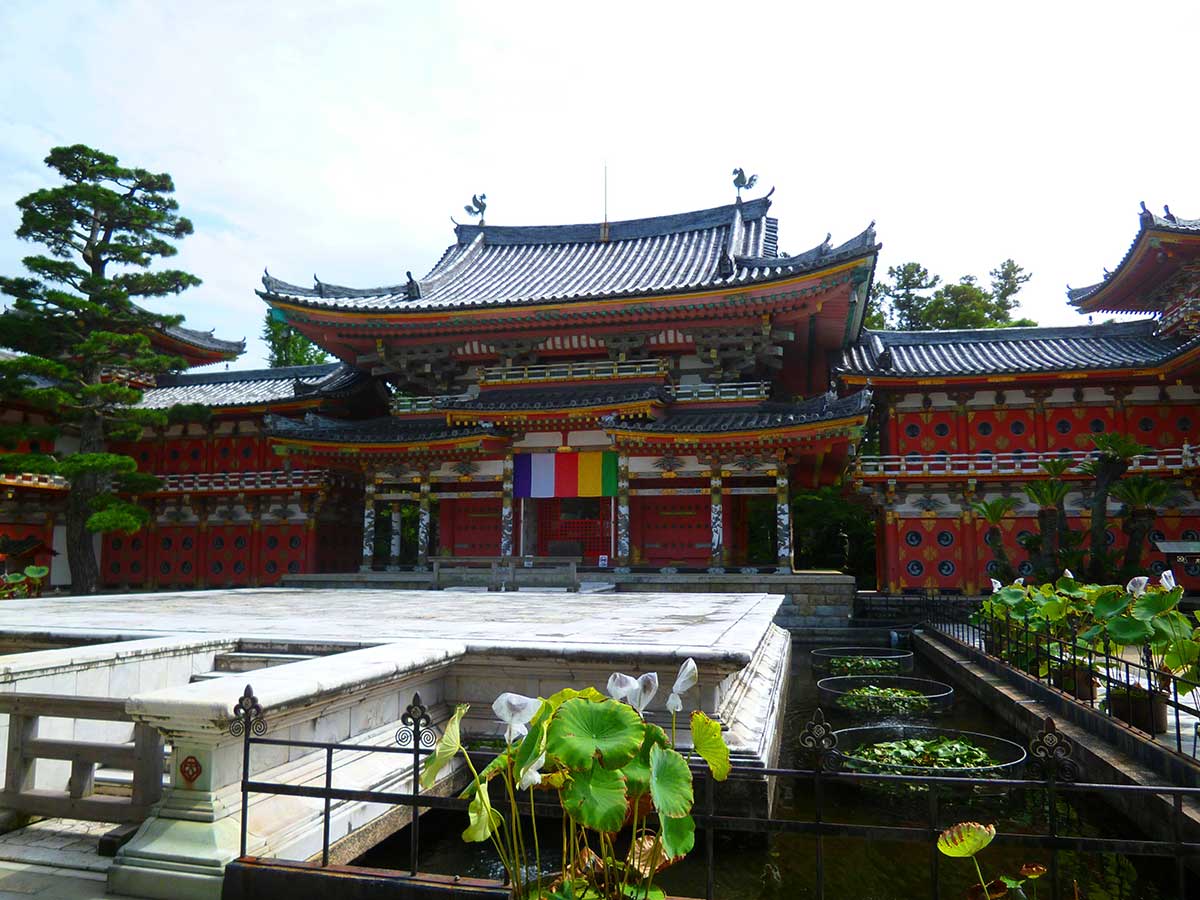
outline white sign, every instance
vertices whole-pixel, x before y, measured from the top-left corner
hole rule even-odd
[[[607,568],[609,565],[609,559],[608,555],[600,554],[598,559],[598,563],[599,567],[603,568]]]

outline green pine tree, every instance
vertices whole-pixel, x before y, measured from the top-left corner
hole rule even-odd
[[[134,458],[106,452],[106,441],[136,439],[144,427],[203,416],[201,409],[178,407],[168,412],[137,409],[144,385],[153,375],[185,367],[184,360],[156,351],[148,335],[183,321],[181,316],[152,313],[135,304],[135,299],[169,296],[201,283],[197,277],[182,271],[155,267],[156,261],[176,254],[173,242],[192,233],[192,222],[178,214],[170,175],[120,166],[116,157],[82,145],[52,148],[45,162],[64,182],[32,193],[16,202],[22,216],[16,235],[43,248],[44,253],[24,258],[25,276],[0,278],[0,292],[12,299],[0,318],[0,343],[18,355],[0,362],[0,406],[16,406],[44,411],[51,428],[11,425],[0,436],[0,443],[11,449],[20,441],[66,434],[78,440],[78,452],[51,456],[40,453],[0,455],[0,472],[33,471],[60,475],[69,482],[66,513],[67,554],[74,592],[91,593],[98,588],[99,576],[92,540],[92,532],[135,531],[148,521],[148,513],[128,497],[157,486],[157,479],[138,473]]]
[[[266,313],[262,337],[268,348],[268,366],[275,367],[312,365],[328,362],[329,358],[323,350],[294,329],[285,321],[276,317],[272,309]]]
[[[867,317],[866,326],[874,329],[925,330],[968,329],[1031,326],[1037,323],[1029,319],[1013,319],[1013,313],[1019,305],[1015,296],[1032,276],[1012,260],[1007,259],[989,273],[992,279],[990,289],[982,287],[974,276],[964,275],[955,283],[946,283],[918,263],[910,262],[888,268],[888,279],[878,279],[872,290],[873,307]]]

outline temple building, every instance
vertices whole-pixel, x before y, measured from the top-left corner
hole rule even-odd
[[[880,590],[979,593],[997,569],[985,540],[989,527],[972,508],[975,502],[1005,496],[1018,501],[999,527],[1005,548],[1022,576],[1034,572],[1021,538],[1037,532],[1037,508],[1021,490],[1029,481],[1048,478],[1039,461],[1064,455],[1081,462],[1094,450],[1093,433],[1124,432],[1151,449],[1129,469],[1170,480],[1175,493],[1157,517],[1144,560],[1155,575],[1169,564],[1157,542],[1200,542],[1200,467],[1200,221],[1155,216],[1143,208],[1139,232],[1124,260],[1099,284],[1067,291],[1071,303],[1087,314],[1136,313],[1146,318],[1074,326],[916,332],[864,332],[833,370],[846,391],[872,386],[881,453],[856,457],[849,480],[878,510],[877,553]],[[1077,487],[1067,497],[1068,524],[1077,531],[1090,525],[1085,475],[1066,474]],[[1110,497],[1107,539],[1113,550],[1122,550],[1128,537],[1121,526],[1120,503]],[[1174,573],[1191,590],[1200,589],[1200,565],[1189,561]]]
[[[427,274],[377,288],[290,284],[265,273],[259,294],[272,313],[337,360],[320,366],[210,372],[202,367],[237,356],[242,345],[184,329],[167,330],[156,338],[196,369],[155,379],[141,402],[148,408],[204,403],[213,413],[206,424],[170,425],[112,449],[130,455],[163,483],[145,502],[153,521],[143,532],[98,537],[103,582],[109,589],[270,585],[289,575],[426,568],[436,559],[565,556],[601,570],[792,573],[791,497],[795,491],[839,482],[878,513],[879,589],[976,592],[988,583],[990,556],[972,502],[1001,494],[1022,500],[1001,529],[1014,561],[1028,568],[1019,540],[1037,518],[1020,493],[1046,454],[1086,457],[1092,432],[1125,430],[1155,450],[1133,468],[1172,479],[1179,495],[1155,527],[1161,540],[1197,540],[1195,435],[1200,416],[1200,223],[1146,214],[1132,250],[1105,282],[1070,295],[1086,314],[1143,313],[1142,320],[1069,327],[921,333],[873,332],[862,328],[879,246],[872,226],[839,246],[827,241],[800,254],[781,253],[769,196],[702,211],[620,222],[540,227],[457,224],[453,242]],[[41,562],[62,549],[63,485],[53,478],[8,475],[0,486],[0,553]],[[1073,525],[1087,524],[1077,492],[1068,503]],[[860,454],[865,434],[878,429],[879,454]],[[55,584],[64,582],[66,565],[55,559]],[[1200,587],[1195,565],[1180,579]],[[1124,540],[1114,513],[1111,540]]]

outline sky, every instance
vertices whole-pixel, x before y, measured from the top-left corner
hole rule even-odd
[[[524,225],[600,221],[607,164],[609,220],[673,213],[733,202],[732,168],[760,175],[754,197],[771,188],[784,253],[848,239],[874,220],[882,243],[880,270],[914,259],[948,279],[986,273],[1010,256],[1034,275],[1020,296],[1023,314],[1047,325],[1085,322],[1065,302],[1065,286],[1091,284],[1119,262],[1137,232],[1139,204],[1200,218],[1199,130],[1191,71],[1200,30],[1200,3],[1010,2],[635,3],[267,2],[62,2],[5,0],[0,18],[0,273],[15,275],[33,246],[15,239],[18,197],[55,181],[42,160],[55,145],[84,143],[118,156],[123,164],[171,173],[182,210],[196,225],[171,264],[194,272],[204,284],[153,306],[186,315],[188,326],[247,341],[247,352],[231,368],[262,367],[262,302],[255,294],[264,268],[284,280],[371,287],[426,273],[453,239],[451,215],[463,222],[472,193],[488,194],[488,224]]]

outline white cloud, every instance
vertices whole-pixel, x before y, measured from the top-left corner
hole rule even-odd
[[[775,192],[785,250],[852,235],[876,218],[883,248],[882,267],[915,258],[947,278],[986,272],[1009,255],[1036,275],[1023,294],[1024,313],[1046,323],[1074,322],[1062,288],[1092,282],[1121,258],[1136,229],[1137,201],[1169,202],[1180,215],[1200,215],[1191,151],[1200,131],[1182,93],[1162,78],[1190,56],[1200,14],[1194,3],[1162,3],[1151,17],[1124,5],[1086,4],[602,4],[209,3],[205,4],[18,2],[0,6],[0,85],[0,272],[13,272],[29,248],[10,237],[18,219],[10,202],[47,180],[39,161],[53,143],[87,142],[135,164],[172,172],[184,211],[198,221],[178,260],[206,282],[178,302],[190,325],[228,337],[256,337],[264,309],[253,291],[265,264],[276,276],[307,283],[313,273],[342,284],[392,283],[429,268],[452,238],[449,221],[476,190],[489,193],[489,221],[518,224],[597,220],[602,212],[602,166],[608,161],[610,218],[659,214],[729,202],[729,169],[745,165]],[[254,344],[240,366],[263,363]]]

